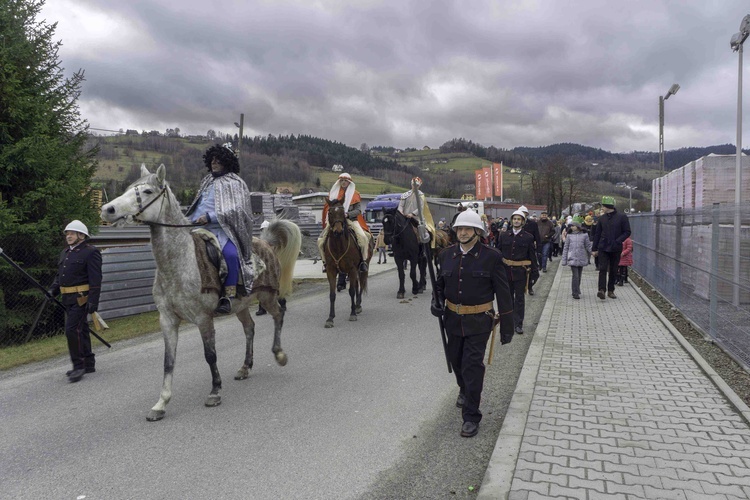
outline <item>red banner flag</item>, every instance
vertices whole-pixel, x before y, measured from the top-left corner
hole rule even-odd
[[[485,199],[492,196],[492,190],[491,167],[483,167],[484,182],[484,186],[483,190],[484,198]]]
[[[502,171],[502,163],[493,163],[494,179],[494,195],[500,197],[500,201],[502,201],[503,182]]]
[[[484,198],[484,192],[483,171],[481,170],[476,170],[475,173],[476,195],[476,200],[480,200]]]

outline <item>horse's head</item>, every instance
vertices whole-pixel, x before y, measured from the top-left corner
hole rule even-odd
[[[327,200],[328,210],[327,223],[333,233],[338,234],[342,233],[347,228],[346,215],[343,205],[339,200]]]
[[[384,236],[384,240],[386,244],[390,245],[395,236],[400,232],[399,221],[399,215],[401,215],[396,208],[388,208],[384,210],[384,216],[382,221]]]
[[[151,173],[142,163],[141,168],[142,177],[130,185],[121,196],[102,206],[101,213],[102,220],[112,223],[117,226],[138,221],[148,222],[157,220],[160,216],[164,202],[172,198],[171,194],[165,181],[165,168],[163,164],[158,167],[156,173]],[[156,202],[161,198],[161,203]]]

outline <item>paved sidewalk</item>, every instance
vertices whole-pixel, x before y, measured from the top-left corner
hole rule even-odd
[[[592,265],[584,269],[581,300],[573,300],[570,289],[571,273],[568,267],[559,268],[477,498],[494,499],[578,498],[583,499],[750,499],[750,410],[664,318],[638,289],[631,285],[616,288],[617,299],[597,299],[597,274]]]

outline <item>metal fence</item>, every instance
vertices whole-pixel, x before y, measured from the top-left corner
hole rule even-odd
[[[750,370],[750,205],[716,204],[702,208],[630,215],[633,244],[634,270],[705,334],[711,338],[747,370]]]
[[[92,240],[93,244],[102,249],[103,271],[102,288],[98,312],[107,320],[156,310],[151,291],[155,270],[155,264],[150,246],[150,233],[146,226],[132,226],[121,228],[102,226]],[[0,258],[0,347],[23,344],[29,341],[64,334],[64,314],[62,309],[47,300],[43,292],[39,290],[19,271]],[[23,253],[14,252],[10,257],[42,286],[48,288],[54,279],[56,269],[34,269],[26,267]],[[319,223],[298,224],[303,234],[318,238],[322,230]]]

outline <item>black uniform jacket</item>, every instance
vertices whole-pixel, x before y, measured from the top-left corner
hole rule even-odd
[[[498,244],[498,248],[501,253],[503,258],[514,261],[519,261],[530,260],[531,280],[534,281],[539,276],[536,252],[534,246],[534,237],[528,232],[523,229],[515,235],[512,229],[508,229],[507,231],[501,232]],[[503,264],[511,281],[526,281],[526,267],[520,266],[507,266]]]
[[[501,261],[501,255],[497,250],[477,242],[471,250],[464,256],[458,244],[452,245],[441,252],[441,270],[436,285],[438,295],[455,304],[466,305],[481,305],[496,300],[500,314],[500,330],[502,343],[510,342],[514,331],[512,318],[513,304],[506,276]],[[485,313],[459,315],[445,308],[444,323],[448,334],[459,336],[469,336],[488,333],[492,330],[493,322],[492,316]],[[494,310],[490,312],[494,315]]]
[[[592,251],[617,252],[621,252],[623,242],[632,234],[627,215],[616,211],[601,215],[594,229],[592,244]]]
[[[70,287],[88,284],[90,288],[87,303],[97,307],[99,302],[102,278],[102,259],[100,250],[87,242],[83,242],[72,249],[68,247],[62,251],[59,258],[57,275],[50,289],[53,296],[59,295],[61,287]],[[61,302],[67,306],[73,305],[76,301],[77,294],[63,294]]]
[[[537,222],[533,220],[527,220],[525,224],[522,229],[532,235],[535,243],[535,249],[541,251],[542,241]],[[512,226],[507,230],[512,231]]]

